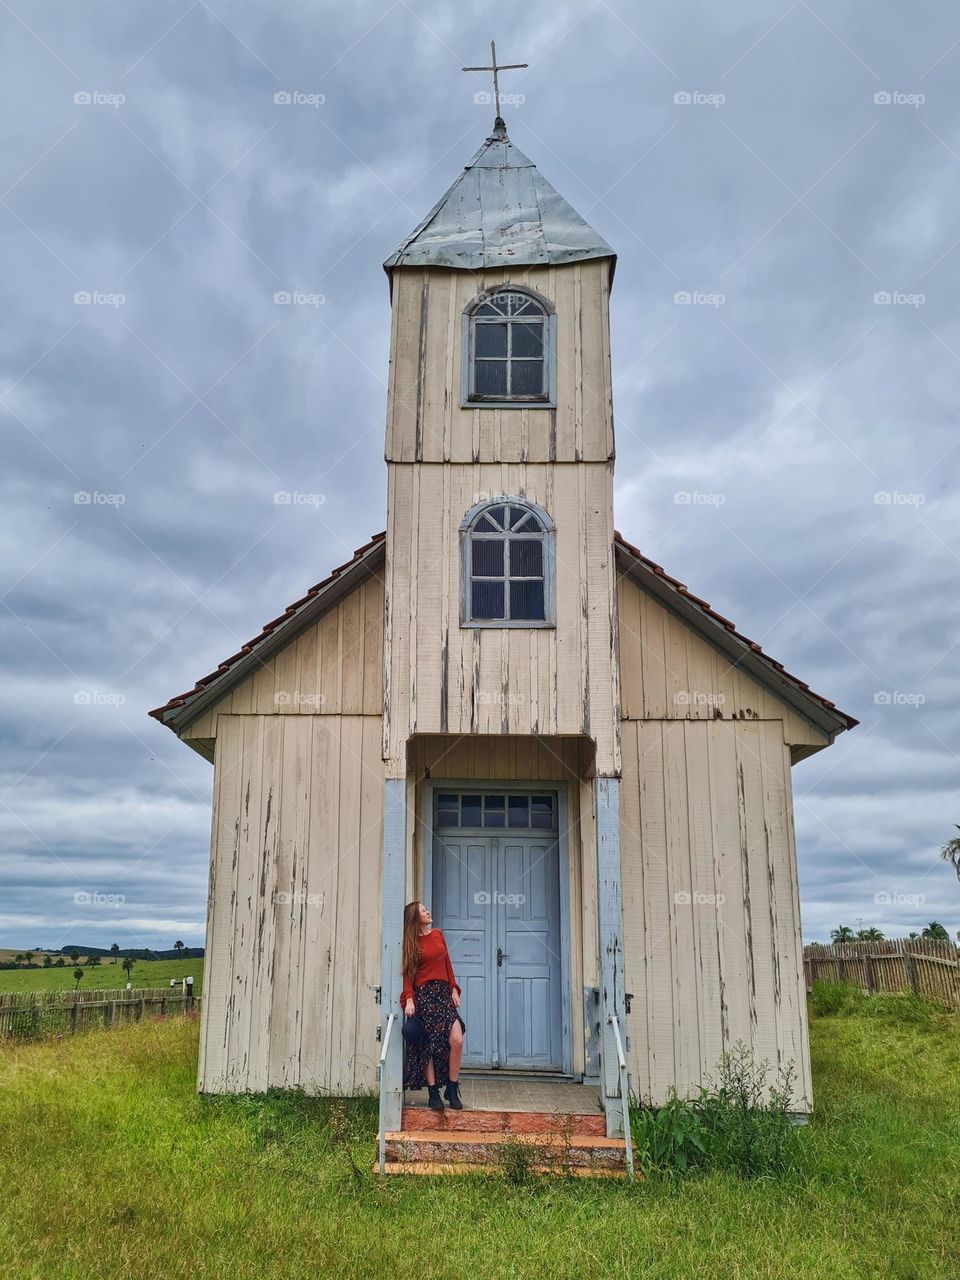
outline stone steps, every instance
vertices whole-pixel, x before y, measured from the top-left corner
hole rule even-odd
[[[447,1113],[449,1121],[441,1127],[445,1113],[427,1113],[433,1121],[424,1121],[419,1113],[413,1119],[419,1126],[386,1133],[387,1172],[437,1173],[498,1170],[522,1160],[531,1171],[584,1176],[594,1173],[615,1176],[625,1173],[625,1146],[623,1140],[595,1132],[596,1120],[603,1126],[603,1116],[566,1116],[555,1113],[509,1112],[477,1112]],[[572,1123],[589,1121],[588,1132],[574,1132]],[[480,1116],[487,1127],[477,1127]]]
[[[601,1113],[574,1114],[551,1112],[496,1110],[433,1111],[425,1107],[403,1107],[401,1125],[403,1132],[451,1132],[464,1131],[505,1134],[567,1134],[579,1136],[606,1136],[606,1119]]]

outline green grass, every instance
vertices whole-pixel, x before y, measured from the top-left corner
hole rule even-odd
[[[881,1001],[865,1011],[812,1019],[817,1120],[802,1136],[802,1166],[784,1181],[742,1180],[721,1172],[677,1181],[655,1179],[635,1184],[541,1179],[518,1188],[494,1178],[388,1179],[382,1187],[372,1173],[376,1116],[372,1099],[344,1105],[294,1096],[200,1100],[194,1093],[197,1021],[174,1019],[36,1044],[7,1044],[0,1048],[0,1144],[8,1179],[0,1206],[2,1274],[24,1280],[187,1280],[315,1280],[328,1277],[511,1278],[697,1277],[701,1280],[956,1280],[960,1272],[960,1032],[957,1018],[931,1012],[906,1022]]]
[[[199,994],[202,988],[204,958],[147,961],[136,960],[129,978],[120,961],[115,964],[106,959],[98,966],[88,968],[81,963],[84,973],[80,986],[80,990],[124,988],[128,979],[135,988],[167,986],[171,977],[179,980],[187,976],[194,976],[194,993]],[[0,992],[66,991],[74,989],[73,964],[67,956],[65,966],[61,968],[34,967],[0,971]]]

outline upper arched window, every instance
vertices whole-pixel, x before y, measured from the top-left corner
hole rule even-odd
[[[547,303],[529,291],[505,287],[499,291],[480,295],[465,312],[464,404],[510,405],[521,404],[549,406],[553,403],[552,385],[553,369],[553,315]]]
[[[552,522],[540,508],[524,500],[504,498],[481,503],[470,511],[461,526],[463,545],[462,568],[463,577],[462,620],[465,625],[522,626],[548,625],[552,622],[553,588]]]

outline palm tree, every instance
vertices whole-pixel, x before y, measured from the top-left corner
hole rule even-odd
[[[875,926],[871,926],[866,928],[862,928],[857,931],[856,937],[857,941],[874,942],[884,940],[884,935],[880,929]]]
[[[178,956],[186,949],[185,944],[181,940],[177,940],[174,944],[174,948],[177,952]]]
[[[937,921],[931,921],[922,931],[921,938],[949,941],[949,935],[945,927]]]
[[[110,951],[112,958],[111,963],[115,964],[118,957],[119,957],[120,951],[119,945],[116,942],[111,945]]]
[[[129,981],[131,976],[133,967],[135,962],[132,957],[128,956],[123,959],[122,967],[126,973]]]
[[[80,957],[79,951],[75,949],[71,949],[68,954],[71,960],[75,966],[77,965]]]
[[[854,932],[849,926],[843,925],[836,928],[831,931],[831,940],[835,943],[846,943],[854,940]]]
[[[960,879],[960,836],[951,839],[945,842],[941,849],[941,857],[952,864],[958,879]],[[957,830],[960,831],[960,824],[955,824]]]
[[[73,975],[75,982],[75,990],[79,988],[79,985],[84,975],[83,969],[78,966],[73,969]]]
[[[27,967],[31,967],[33,963],[34,957],[34,952],[28,951],[25,955],[25,959]]]

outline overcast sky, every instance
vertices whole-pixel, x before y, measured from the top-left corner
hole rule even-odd
[[[947,2],[738,0],[730,6],[667,0],[501,6],[496,30],[487,4],[232,0],[42,0],[4,0],[2,82],[2,510],[0,642],[4,661],[0,806],[0,946],[202,943],[212,768],[145,713],[205,674],[384,524],[383,434],[389,315],[383,260],[438,198],[490,131],[487,80],[459,69],[488,59],[491,36],[502,60],[531,64],[502,78],[510,137],[620,254],[612,303],[619,530],[862,725],[794,772],[804,932],[812,940],[843,920],[903,933],[934,918],[960,929],[960,885],[937,851],[960,820],[957,781],[960,293],[960,14]],[[275,502],[277,492],[324,495],[322,503]],[[273,295],[297,290],[311,300],[277,306]]]

